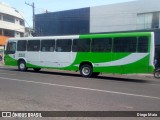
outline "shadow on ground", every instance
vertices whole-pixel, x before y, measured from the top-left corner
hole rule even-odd
[[[148,83],[152,82],[148,80],[144,77],[142,77],[140,78],[135,75],[135,76],[119,75],[114,75],[108,74],[110,75],[104,74],[101,75],[93,78],[87,78],[85,79],[102,80],[109,80],[116,81],[136,83]],[[57,71],[48,69],[44,71],[42,71],[36,72],[30,69],[29,70],[25,72],[29,73],[42,74],[57,75],[65,76],[76,77],[80,77],[82,76],[78,73],[71,71],[73,72],[68,71],[64,71],[58,70]],[[4,67],[0,68],[0,70],[14,71],[18,71],[17,68],[4,68],[6,67],[2,68]]]

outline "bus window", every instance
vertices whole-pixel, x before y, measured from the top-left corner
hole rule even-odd
[[[26,49],[27,41],[25,40],[19,40],[17,44],[17,51],[26,51]]]
[[[110,38],[96,38],[92,39],[91,51],[94,52],[111,52],[112,44],[112,39]]]
[[[135,37],[121,37],[117,38],[114,38],[114,42],[113,49],[114,52],[136,52],[137,38]]]
[[[27,51],[39,51],[40,47],[40,40],[29,40],[27,46]]]
[[[70,39],[60,39],[56,41],[56,52],[71,52],[71,48],[72,40]]]
[[[75,52],[89,52],[90,50],[90,39],[74,39],[73,42],[72,51]]]
[[[143,53],[144,52],[148,52],[148,37],[139,37],[138,42],[138,52]]]
[[[42,40],[41,43],[41,51],[44,52],[53,52],[55,49],[55,40]]]
[[[6,54],[15,54],[16,48],[16,42],[8,42],[7,47]]]

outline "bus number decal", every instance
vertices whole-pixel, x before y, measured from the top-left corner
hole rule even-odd
[[[25,53],[19,53],[18,57],[25,57]]]

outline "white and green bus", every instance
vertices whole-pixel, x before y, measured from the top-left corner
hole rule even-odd
[[[128,74],[151,73],[154,71],[154,53],[155,55],[154,32],[131,32],[129,33],[120,33],[98,34],[77,35],[63,36],[58,36],[36,37],[12,38],[9,39],[6,47],[5,56],[5,65],[18,66],[19,71],[25,71],[29,68],[33,68],[36,72],[43,68],[51,68],[56,69],[67,70],[80,71],[80,74],[84,77],[98,76],[101,73]]]

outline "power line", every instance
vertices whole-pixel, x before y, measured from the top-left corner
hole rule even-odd
[[[27,24],[27,25],[31,28],[29,24],[22,14],[19,12],[18,12]]]

